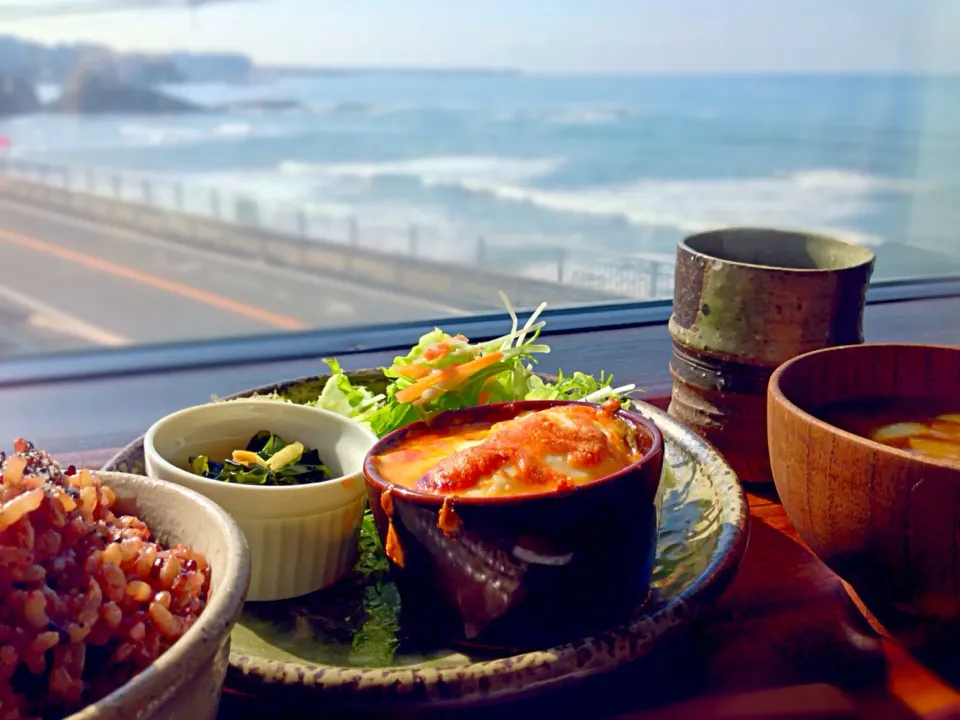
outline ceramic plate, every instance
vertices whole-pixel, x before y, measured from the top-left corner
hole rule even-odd
[[[624,623],[590,637],[575,638],[566,644],[522,654],[474,656],[453,648],[416,646],[398,623],[396,589],[388,579],[371,583],[358,575],[310,596],[274,603],[248,603],[232,637],[231,666],[227,687],[252,692],[279,691],[323,694],[322,701],[363,707],[423,703],[470,704],[513,697],[606,671],[643,656],[675,629],[690,620],[721,593],[735,573],[746,546],[748,522],[746,499],[733,471],[708,444],[660,410],[639,402],[635,408],[658,425],[665,437],[666,487],[651,598]],[[315,400],[327,379],[324,375],[251,390],[234,397],[277,392],[296,403]],[[144,474],[142,437],[114,457],[103,469]],[[386,382],[378,371],[351,373],[352,381],[380,387]]]

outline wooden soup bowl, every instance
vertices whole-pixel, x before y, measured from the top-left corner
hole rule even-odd
[[[440,513],[446,496],[407,489],[387,482],[377,471],[373,459],[419,433],[467,424],[500,422],[526,412],[574,403],[566,401],[521,401],[446,412],[433,419],[429,427],[419,421],[385,436],[371,449],[364,466],[369,501],[380,537],[386,546],[391,523],[402,552],[401,565],[391,558],[391,570],[400,592],[404,622],[420,634],[475,646],[525,648],[557,642],[587,632],[612,626],[643,602],[649,593],[659,520],[663,441],[657,426],[636,413],[621,410],[619,416],[635,426],[644,454],[640,460],[609,476],[565,490],[525,496],[457,498],[451,504],[458,521],[454,534],[441,530]],[[385,504],[381,499],[388,487],[390,498]]]
[[[895,397],[955,399],[960,409],[960,347],[895,344],[865,344],[814,351],[786,362],[773,373],[768,386],[768,442],[774,481],[789,518],[808,547],[855,590],[854,599],[873,622],[908,644],[928,645],[955,640],[960,629],[960,463],[926,457],[889,447],[830,425],[816,416],[819,409],[834,402]]]

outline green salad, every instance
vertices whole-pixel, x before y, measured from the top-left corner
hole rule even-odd
[[[551,352],[548,345],[538,340],[546,321],[538,320],[547,303],[542,303],[521,328],[510,302],[502,296],[512,320],[511,332],[491,341],[471,343],[464,335],[452,335],[438,328],[422,336],[417,344],[406,355],[396,357],[392,365],[382,369],[389,382],[385,392],[376,394],[365,387],[354,385],[335,359],[324,359],[332,373],[317,400],[305,403],[350,417],[368,426],[380,437],[419,419],[426,419],[440,412],[467,408],[485,404],[525,400],[560,399],[601,402],[612,396],[618,396],[625,407],[629,406],[628,395],[636,390],[634,384],[614,387],[612,375],[601,372],[597,377],[581,372],[564,373],[561,369],[555,382],[548,382],[534,372],[537,356]],[[274,394],[273,399],[291,401],[285,396]]]
[[[546,322],[539,319],[548,304],[542,303],[521,327],[510,301],[500,293],[512,322],[510,332],[493,340],[472,343],[461,334],[452,335],[438,328],[424,335],[406,355],[396,357],[391,366],[382,369],[389,382],[384,393],[375,393],[365,387],[354,384],[335,359],[324,359],[331,376],[316,399],[305,403],[350,417],[368,426],[380,437],[419,419],[427,419],[440,412],[500,402],[561,399],[600,402],[616,395],[627,408],[634,385],[613,386],[613,376],[602,372],[597,377],[578,371],[570,373],[559,372],[555,381],[549,382],[535,373],[538,356],[550,353],[550,347],[539,339]],[[368,516],[361,533],[361,564],[364,570],[386,567],[386,561],[374,537],[368,537],[374,525]],[[272,394],[271,398],[289,402],[293,401],[281,394]]]
[[[234,450],[231,457],[218,462],[203,454],[189,458],[190,469],[193,473],[209,479],[230,483],[273,486],[298,485],[321,482],[334,476],[321,460],[317,450],[305,448],[300,442],[288,443],[277,435],[263,429],[252,437],[243,450]]]

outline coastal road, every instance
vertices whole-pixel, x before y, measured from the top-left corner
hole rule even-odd
[[[6,338],[0,345],[0,354],[55,351],[60,349],[215,338],[370,323],[395,322],[463,314],[463,310],[395,292],[262,264],[257,261],[183,246],[138,233],[7,200],[0,200],[0,331]]]

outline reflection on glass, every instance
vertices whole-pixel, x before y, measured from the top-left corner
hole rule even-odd
[[[723,9],[701,0],[676,5],[599,0],[593,4],[490,1],[457,10],[438,0],[419,0],[401,9],[371,0],[340,6],[284,0],[209,3],[131,0],[0,0],[0,204],[0,316],[0,355],[439,317],[498,307],[501,288],[519,305],[564,305],[671,297],[675,244],[687,234],[717,227],[747,225],[819,230],[869,245],[878,252],[877,279],[959,273],[960,79],[949,74],[960,66],[960,17],[944,3],[926,2],[882,13],[865,0],[815,13],[743,0]]]

